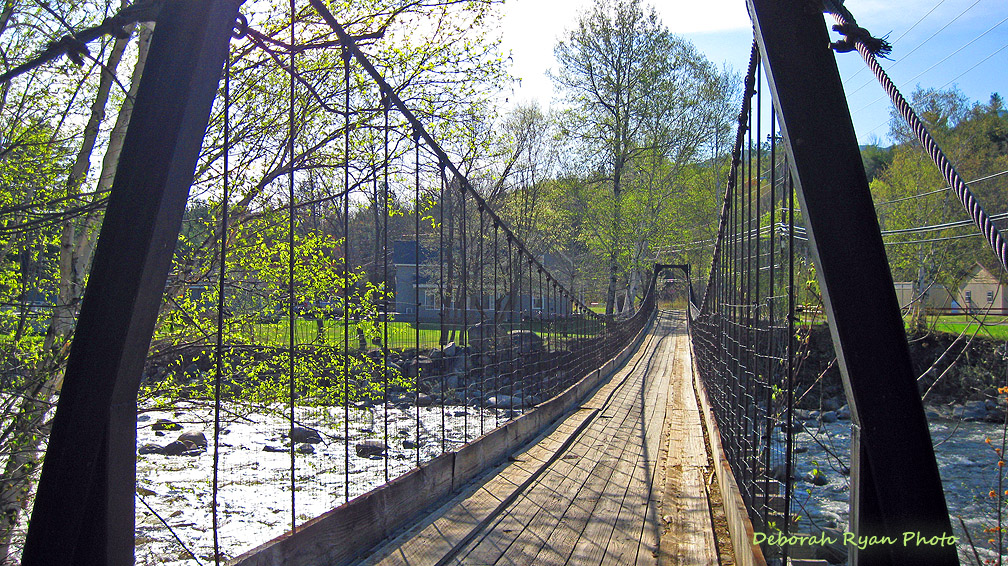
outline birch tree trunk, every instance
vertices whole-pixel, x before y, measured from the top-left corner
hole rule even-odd
[[[11,559],[13,538],[22,512],[28,508],[34,473],[40,466],[42,457],[41,444],[48,436],[50,423],[47,418],[54,404],[54,399],[62,384],[62,371],[69,349],[76,307],[82,296],[101,217],[101,210],[95,210],[88,215],[78,228],[72,219],[65,219],[61,228],[59,296],[44,342],[44,354],[35,368],[30,380],[33,386],[22,398],[13,421],[3,436],[4,440],[0,453],[8,455],[0,485],[0,558]],[[77,193],[89,170],[100,126],[105,114],[114,77],[133,30],[128,28],[129,36],[116,39],[102,73],[81,146],[67,180],[68,195]],[[93,204],[111,187],[131,114],[136,92],[143,70],[152,31],[150,27],[142,26],[137,63],[133,71],[130,90],[120,109],[106,149],[96,193],[89,198]]]

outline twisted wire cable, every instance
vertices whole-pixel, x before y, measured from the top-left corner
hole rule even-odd
[[[917,138],[933,161],[941,171],[946,181],[983,235],[1004,269],[1008,270],[1008,245],[999,230],[978,200],[910,105],[878,62],[875,55],[869,46],[869,36],[865,33],[854,32],[849,38],[892,101],[896,108],[909,125]],[[839,25],[834,28],[841,32],[864,29],[858,27],[849,14],[845,15],[839,9],[834,12],[831,8],[830,12]]]
[[[745,82],[745,90],[743,95],[742,108],[739,114],[735,142],[733,148],[731,167],[728,177],[728,182],[719,219],[718,234],[712,259],[712,266],[717,264],[722,252],[721,248],[728,222],[728,216],[730,212],[730,196],[735,185],[736,174],[741,162],[741,152],[744,141],[750,110],[750,99],[755,92],[757,54],[758,46],[754,36]],[[713,285],[713,277],[709,277],[701,303],[701,310],[706,312],[708,308],[708,301],[711,297],[711,289]]]

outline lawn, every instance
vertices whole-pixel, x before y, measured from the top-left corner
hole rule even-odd
[[[296,342],[301,343],[311,343],[336,346],[344,344],[344,326],[342,322],[334,319],[322,321],[321,333],[318,321],[298,319],[295,326]],[[289,323],[285,320],[277,323],[264,323],[256,325],[254,342],[265,345],[280,346],[287,345],[289,338]],[[408,322],[388,322],[389,344],[394,348],[402,348],[415,347],[417,338],[416,325]],[[438,345],[440,333],[437,325],[420,323],[419,328],[419,340],[421,348],[433,348]],[[351,323],[349,341],[352,349],[357,346],[357,338],[356,325]],[[376,328],[379,334],[384,335],[384,325],[380,323],[370,323],[371,328]]]
[[[957,334],[957,335],[966,329],[967,336],[971,336],[978,326],[982,326],[976,336],[999,340],[1008,341],[1008,323],[1003,322],[993,323],[986,321],[983,325],[979,325],[975,322],[970,323],[964,322],[946,321],[944,317],[934,325],[935,331]]]
[[[344,339],[344,329],[342,321],[334,319],[321,321],[323,325],[320,332],[318,321],[298,319],[295,325],[297,342],[303,344],[312,344],[334,346],[342,346]],[[261,323],[254,326],[254,343],[279,347],[285,346],[289,339],[289,322],[285,320],[275,323]],[[388,322],[388,343],[392,349],[416,347],[417,333],[417,325],[409,322]],[[440,336],[439,325],[435,323],[419,323],[419,340],[420,348],[428,349],[438,347]],[[537,322],[513,325],[514,329],[531,330],[544,337],[557,329],[544,328]],[[350,348],[357,348],[357,334],[355,325],[350,324]],[[382,336],[385,331],[384,323],[374,322],[368,324]],[[454,335],[449,337],[451,341],[462,342],[461,326],[456,326]],[[241,333],[251,338],[251,333]]]

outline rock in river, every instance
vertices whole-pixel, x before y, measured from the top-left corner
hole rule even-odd
[[[355,448],[357,456],[362,457],[380,456],[387,450],[387,445],[383,442],[379,440],[367,440],[356,444]]]
[[[195,445],[196,447],[206,449],[208,445],[207,440],[203,432],[197,431],[183,431],[176,440],[183,442],[189,442]]]
[[[303,427],[299,427],[295,426],[289,433],[291,440],[295,443],[318,443],[322,441],[321,435],[315,430]]]
[[[168,419],[162,419],[157,420],[152,426],[152,430],[156,431],[169,430],[181,430],[182,428],[180,425]]]

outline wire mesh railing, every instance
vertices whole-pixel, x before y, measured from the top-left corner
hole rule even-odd
[[[1000,523],[1001,476],[963,481],[957,462],[962,451],[974,450],[979,433],[962,420],[946,426],[939,410],[922,406],[931,360],[918,369],[907,352],[905,329],[879,229],[831,52],[811,49],[826,36],[817,17],[795,17],[796,12],[776,3],[751,0],[755,36],[711,269],[705,292],[691,304],[691,330],[697,369],[718,425],[722,447],[764,558],[770,563],[813,557],[836,563],[954,563],[958,560],[1001,561],[1001,537],[987,541],[993,552],[973,543],[980,533],[1001,533],[1001,527],[981,529],[983,521]],[[877,42],[838,3],[825,3],[842,24],[834,29],[847,37],[831,46],[833,50],[859,49],[931,154],[941,153],[906,104],[879,70],[871,46]],[[1001,261],[1001,238],[942,154],[934,159],[953,186]],[[926,530],[943,545],[900,545],[897,536]],[[988,495],[998,502],[987,511],[978,510],[985,484],[999,486]],[[796,47],[795,20],[803,19],[802,50]],[[900,472],[908,466],[918,472],[910,481]],[[866,301],[865,288],[876,289]],[[968,516],[976,510],[987,519]]]
[[[708,394],[721,435],[721,443],[756,532],[789,535],[795,531],[794,519],[794,402],[796,327],[795,259],[799,252],[794,243],[795,209],[794,187],[777,128],[775,114],[764,105],[759,53],[754,42],[745,85],[732,165],[729,175],[713,263],[703,298],[696,297],[690,326],[699,375]],[[772,547],[763,542],[764,555],[771,560],[787,560],[787,545]]]

